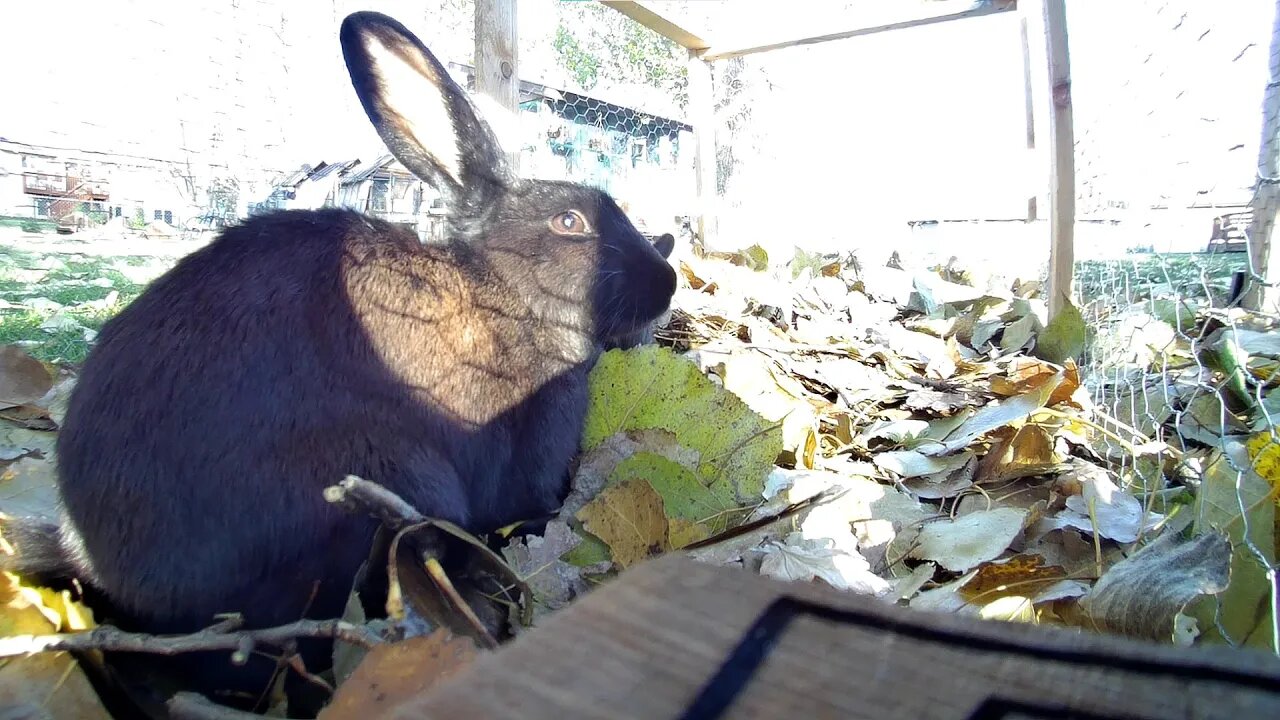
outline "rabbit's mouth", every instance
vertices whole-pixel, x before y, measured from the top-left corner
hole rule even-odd
[[[671,294],[654,293],[631,298],[632,302],[620,307],[616,307],[611,315],[601,318],[598,327],[598,335],[608,344],[626,343],[631,338],[638,335],[648,335],[657,325],[664,324],[671,311],[670,302]]]

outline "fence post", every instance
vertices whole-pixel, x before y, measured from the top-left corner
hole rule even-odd
[[[1037,121],[1035,107],[1037,103],[1036,77],[1033,70],[1038,64],[1033,62],[1030,28],[1034,26],[1029,17],[1028,9],[1032,3],[1024,2],[1018,9],[1023,66],[1027,161],[1039,163],[1036,141],[1036,129]],[[1039,199],[1042,194],[1041,185],[1037,182],[1027,197],[1027,208],[1026,221],[1033,222],[1039,219],[1038,207]]]
[[[699,52],[690,49],[687,64],[689,79],[689,107],[695,142],[695,158],[697,213],[695,225],[698,238],[704,248],[712,247],[716,233],[716,222],[714,202],[717,192],[716,179],[715,102],[713,83],[713,66],[710,62],[702,60]]]
[[[1248,234],[1250,267],[1253,272],[1261,276],[1266,285],[1251,281],[1243,303],[1249,309],[1277,313],[1280,302],[1280,289],[1274,286],[1280,279],[1280,253],[1272,253],[1271,242],[1273,229],[1280,201],[1280,139],[1280,2],[1278,2],[1270,46],[1269,79],[1263,102],[1263,120],[1254,197],[1251,204],[1253,215]]]
[[[501,109],[510,113],[513,121],[517,118],[519,99],[519,83],[517,71],[518,41],[516,0],[476,0],[474,13],[475,57],[475,92],[490,97]],[[508,157],[515,172],[519,171],[519,151],[508,147]]]
[[[1043,19],[1047,58],[1051,104],[1049,118],[1050,162],[1050,204],[1051,238],[1048,283],[1048,316],[1051,321],[1073,297],[1074,234],[1075,218],[1075,173],[1073,120],[1069,55],[1066,23],[1065,0],[1041,0],[1043,5]]]

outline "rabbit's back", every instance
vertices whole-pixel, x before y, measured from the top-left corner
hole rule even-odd
[[[342,281],[350,258],[377,243],[381,252],[425,253],[412,234],[345,211],[279,213],[250,220],[184,259],[106,326],[74,390],[58,446],[61,490],[77,551],[87,559],[90,578],[135,623],[152,631],[188,631],[207,624],[216,612],[241,611],[251,624],[282,623],[309,614],[339,614],[352,576],[367,553],[373,522],[327,505],[321,491],[350,472],[387,485],[428,514],[482,529],[554,509],[577,437],[557,427],[577,428],[585,408],[585,370],[564,374],[482,426],[466,427],[402,383],[403,372],[384,367]],[[426,265],[446,269],[453,283],[467,274],[444,259]],[[441,348],[413,348],[426,359]]]

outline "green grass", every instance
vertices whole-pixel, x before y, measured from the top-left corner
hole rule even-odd
[[[84,330],[99,331],[105,322],[129,304],[145,289],[145,285],[132,281],[113,266],[126,265],[135,267],[146,265],[148,257],[90,257],[79,254],[41,254],[0,247],[0,298],[15,307],[0,308],[0,344],[20,344],[33,356],[46,362],[75,365],[83,362],[92,344]],[[46,331],[40,326],[58,313],[73,320],[81,327]],[[31,306],[38,298],[62,305],[61,309]],[[117,293],[113,303],[105,303],[113,292]]]
[[[1087,260],[1078,262],[1075,267],[1077,290],[1084,302],[1100,299],[1140,302],[1158,295],[1171,295],[1220,307],[1227,302],[1233,272],[1248,268],[1248,259],[1245,253],[1200,254],[1196,253],[1136,254],[1127,259],[1105,261]]]
[[[54,232],[56,229],[56,223],[48,219],[0,215],[0,227],[17,227],[22,229],[27,232]]]

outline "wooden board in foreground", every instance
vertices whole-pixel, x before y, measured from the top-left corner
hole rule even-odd
[[[1221,648],[1182,649],[1086,633],[920,612],[816,586],[779,582],[737,569],[718,568],[673,555],[638,565],[525,634],[422,695],[377,718],[520,718],[524,720],[774,718],[974,719],[1109,718],[1132,720],[1179,718],[1280,718],[1280,658],[1256,652]]]

